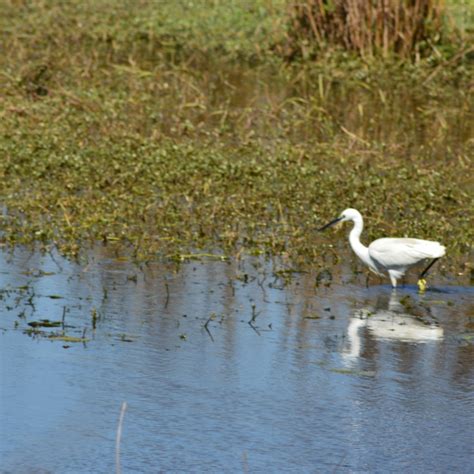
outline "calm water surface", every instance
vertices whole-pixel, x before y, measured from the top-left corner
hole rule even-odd
[[[322,273],[319,287],[312,273],[291,273],[282,262],[266,262],[257,259],[240,262],[186,262],[178,270],[157,263],[141,269],[111,257],[99,248],[85,267],[54,258],[20,251],[0,255],[1,280],[0,321],[0,464],[2,473],[65,473],[114,472],[116,431],[122,401],[127,403],[121,445],[121,472],[472,472],[474,468],[472,441],[474,434],[474,289],[432,275],[432,290],[421,296],[410,285],[395,292],[378,282],[366,289],[363,278],[336,274],[330,287]],[[44,333],[27,334],[31,322],[43,319],[61,322],[61,327],[36,329]],[[83,338],[85,328],[85,344],[47,338],[53,333]]]

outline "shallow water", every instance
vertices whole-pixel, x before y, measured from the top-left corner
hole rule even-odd
[[[230,263],[213,261],[183,263],[179,269],[156,263],[140,269],[97,249],[85,267],[51,257],[17,250],[12,254],[1,254],[0,347],[1,388],[0,421],[0,464],[2,472],[112,472],[115,468],[115,439],[121,404],[127,402],[121,442],[121,471],[125,472],[473,472],[472,440],[474,433],[474,289],[435,275],[429,279],[434,288],[420,296],[412,285],[393,293],[387,285],[364,286],[364,278],[349,276],[349,268],[340,268],[316,285],[316,276],[310,273],[293,273],[281,262],[268,262],[258,259]],[[26,334],[31,322],[43,319],[61,322],[61,327],[36,328],[44,333]],[[88,341],[51,340],[48,335],[62,332]]]

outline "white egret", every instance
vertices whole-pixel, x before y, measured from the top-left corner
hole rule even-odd
[[[427,259],[434,259],[420,275],[418,285],[422,292],[427,286],[424,277],[436,260],[445,255],[445,247],[437,242],[411,238],[383,238],[375,240],[367,247],[361,243],[360,238],[363,228],[363,218],[359,211],[349,208],[342,212],[340,216],[319,229],[321,231],[339,222],[352,221],[354,225],[349,235],[349,242],[356,255],[374,272],[380,276],[387,271],[394,289],[397,285],[397,280],[401,278],[409,268]]]

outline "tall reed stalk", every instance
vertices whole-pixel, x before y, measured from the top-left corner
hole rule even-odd
[[[402,57],[410,57],[420,52],[420,48],[439,36],[441,32],[444,12],[443,0],[301,0],[297,1],[291,0],[288,7],[290,20],[288,32],[287,55],[307,55],[308,51],[312,51],[333,46],[338,46],[350,51],[354,51],[365,57],[381,56],[386,57],[394,53]]]

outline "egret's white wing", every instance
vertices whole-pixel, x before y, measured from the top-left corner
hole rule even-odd
[[[382,238],[371,243],[368,248],[370,257],[385,268],[408,267],[428,258],[438,258],[444,255],[445,251],[445,247],[436,242],[418,239],[406,238]]]

